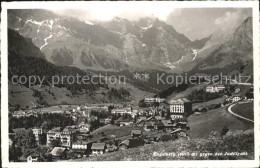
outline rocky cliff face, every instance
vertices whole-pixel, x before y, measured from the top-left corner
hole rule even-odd
[[[239,70],[243,67],[249,64],[253,61],[253,57],[252,24],[252,19],[253,18],[249,17],[231,34],[230,34],[222,44],[220,42],[219,47],[217,47],[201,62],[195,67],[195,71],[203,71],[205,72],[214,70],[216,72],[221,69],[225,72],[228,72],[234,70],[234,69]],[[251,67],[249,71],[247,68],[248,73],[250,71],[253,72],[253,67]]]
[[[116,18],[110,22],[102,23],[92,23],[72,18],[60,16],[54,14],[48,11],[42,10],[10,10],[8,13],[8,27],[15,30],[22,36],[31,38],[33,42],[45,55],[48,61],[61,65],[73,65],[83,69],[91,68],[92,69],[117,70],[122,70],[128,68],[129,66],[138,67],[149,65],[151,63],[166,68],[178,61],[188,53],[193,52],[184,44],[190,41],[187,37],[175,31],[173,27],[157,19],[151,19],[149,18],[143,19],[138,22],[131,22],[125,19]]]

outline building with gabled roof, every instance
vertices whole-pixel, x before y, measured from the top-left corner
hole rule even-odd
[[[105,153],[106,145],[105,143],[93,143],[91,148],[92,152],[93,155],[100,154],[104,154]]]
[[[184,118],[190,115],[191,113],[192,115],[192,105],[191,101],[185,98],[181,98],[177,99],[173,99],[169,101],[170,107],[170,111],[171,117],[173,120],[176,119],[180,118]]]
[[[53,128],[53,129],[48,131],[47,134],[47,145],[51,145],[51,142],[55,139],[57,139],[61,141],[62,148],[63,147],[69,148],[71,147],[71,143],[73,138],[73,134],[76,132],[75,127],[70,127],[68,126],[63,129],[60,127]]]
[[[206,92],[213,93],[217,93],[221,91],[224,91],[225,90],[225,86],[223,85],[210,85],[206,87]]]

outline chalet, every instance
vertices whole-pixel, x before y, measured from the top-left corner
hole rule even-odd
[[[77,126],[79,132],[82,133],[89,133],[90,129],[89,131],[90,126],[87,122],[86,124],[83,120],[83,122],[80,122]]]
[[[71,147],[73,152],[75,153],[86,154],[87,154],[88,151],[90,151],[92,143],[84,141],[76,141],[78,142],[74,142],[72,143],[72,147]]]
[[[127,126],[133,124],[133,122],[131,118],[124,118],[122,117],[115,121],[116,124],[120,126]]]
[[[144,128],[146,130],[152,130],[157,128],[158,121],[147,121],[146,123],[145,121]]]
[[[187,122],[183,121],[178,122],[176,124],[176,128],[180,128],[184,130],[187,129],[189,129],[187,125]]]
[[[151,144],[157,142],[157,138],[153,136],[146,136],[144,139],[145,143],[147,144]]]
[[[131,148],[133,148],[144,145],[144,141],[140,139],[128,139],[124,141],[119,144],[119,150],[125,150]]]
[[[173,140],[172,136],[167,134],[163,134],[165,135],[162,135],[157,138],[157,142],[165,142]]]
[[[118,141],[113,140],[115,141],[111,140],[109,141],[107,141],[106,146],[106,151],[109,152],[113,152],[117,150],[118,150],[117,144],[118,146]]]
[[[183,98],[179,98],[181,99],[173,100],[175,99],[169,101],[170,106],[170,110],[171,118],[173,119],[184,118],[190,115],[191,113],[192,115],[192,105],[191,101],[187,100],[189,99]]]
[[[53,157],[57,157],[61,158],[65,157],[66,153],[66,151],[69,151],[65,148],[61,147],[54,147],[52,151],[51,150],[51,154]]]
[[[173,123],[172,120],[160,120],[161,126],[163,128],[159,128],[158,125],[159,127],[159,123],[157,126],[159,130],[160,129],[171,130],[175,128],[176,127],[176,123]]]
[[[199,106],[201,107],[198,107],[192,111],[195,113],[196,112],[207,112],[208,110],[208,108],[204,106]]]
[[[105,149],[106,147],[105,143],[93,143],[91,148],[92,152],[93,155],[104,154],[105,153]]]
[[[142,131],[140,130],[131,130],[131,135],[133,138],[136,137],[140,137],[142,135]]]
[[[217,93],[221,91],[224,91],[225,90],[225,86],[223,85],[210,85],[206,87],[206,92],[213,93]]]
[[[27,162],[37,162],[41,161],[42,156],[40,156],[42,155],[36,152],[35,152],[31,154],[27,157]]]
[[[172,136],[179,138],[182,138],[180,137],[184,138],[188,138],[188,135],[185,130],[181,129],[182,128],[177,128],[177,129],[171,132]]]
[[[41,162],[45,160],[45,157],[43,156],[47,156],[47,150],[46,148],[38,147],[32,150],[28,150],[30,151],[28,153],[24,153],[23,156],[27,158],[27,162]],[[50,159],[49,157],[48,161]]]

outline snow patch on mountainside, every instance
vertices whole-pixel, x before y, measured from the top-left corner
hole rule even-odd
[[[84,22],[87,24],[92,25],[93,25],[95,24],[89,21],[85,20]]]
[[[192,49],[194,56],[192,60],[193,62],[195,60],[198,53],[198,50]]]
[[[149,29],[154,25],[150,24],[152,25],[145,27],[139,27],[144,30],[145,30]]]
[[[40,47],[40,50],[42,50],[42,48],[46,46],[47,44],[48,46],[48,44],[47,40],[51,38],[52,38],[53,35],[51,33],[51,35],[47,37],[44,39],[45,43],[44,45]]]

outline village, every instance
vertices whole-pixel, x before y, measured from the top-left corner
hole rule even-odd
[[[210,110],[222,107],[227,107],[238,102],[249,101],[253,102],[253,86],[245,95],[233,94],[225,94],[225,85],[210,85],[202,89],[208,94],[220,94],[224,101],[217,104],[203,105],[196,103],[194,105],[195,100],[190,100],[186,97],[169,99],[157,97],[147,97],[140,101],[139,106],[134,106],[130,103],[114,104],[116,103],[104,104],[64,105],[55,106],[56,110],[44,111],[42,107],[29,110],[21,110],[14,111],[11,115],[17,121],[21,119],[25,121],[28,118],[42,118],[42,115],[60,115],[67,116],[72,119],[69,123],[73,123],[73,125],[61,124],[62,121],[55,125],[49,126],[47,130],[43,125],[37,124],[32,127],[26,128],[9,128],[9,145],[13,150],[16,156],[13,156],[15,160],[31,162],[48,161],[56,161],[89,157],[125,150],[132,148],[137,148],[146,144],[151,144],[160,142],[173,141],[179,139],[190,140],[188,132],[190,128],[187,119],[190,115],[202,115]],[[18,145],[23,143],[31,145],[30,150],[24,149],[26,145]],[[233,93],[239,93],[239,87]]]

